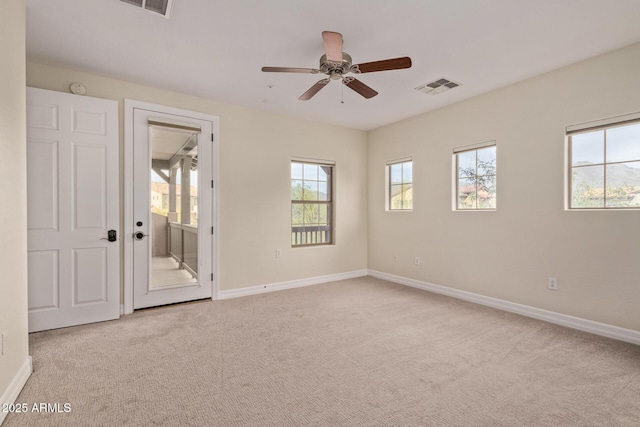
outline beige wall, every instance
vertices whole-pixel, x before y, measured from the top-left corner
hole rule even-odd
[[[564,126],[640,110],[640,86],[635,78],[640,72],[640,45],[635,45],[368,133],[286,117],[71,70],[34,63],[27,63],[27,85],[66,92],[70,83],[78,80],[87,86],[88,95],[120,101],[121,127],[123,98],[129,98],[220,115],[221,147],[220,196],[220,290],[227,290],[368,268],[640,331],[638,271],[639,211],[611,212],[568,212],[564,210]],[[289,243],[289,162],[292,156],[329,159],[337,161],[336,246],[292,249]],[[452,147],[496,139],[498,150],[498,208],[496,212],[451,212],[451,155]],[[390,213],[384,211],[384,162],[404,156],[414,156],[414,212]],[[560,290],[555,293],[546,289],[547,276],[558,277]],[[283,249],[282,259],[275,259],[275,249]],[[415,256],[422,258],[422,266],[412,264]]]
[[[369,133],[368,268],[380,271],[640,331],[640,277],[638,267],[640,256],[640,211],[570,212],[564,210],[565,145],[564,130],[566,125],[640,111],[640,43],[448,107],[378,129]],[[452,147],[488,141],[497,140],[497,212],[452,212]],[[406,156],[414,156],[414,212],[384,212],[385,161]],[[548,291],[547,276],[558,277],[559,291]],[[422,265],[416,267],[413,262],[415,256],[422,258]]]
[[[87,87],[87,96],[117,100],[120,105],[121,141],[123,123],[123,99],[127,98],[212,114],[220,117],[220,181],[219,185],[220,221],[220,291],[364,269],[366,265],[366,132],[290,118],[177,93],[75,71],[29,62],[27,66],[27,86],[67,92],[71,82],[81,82]],[[291,249],[290,244],[290,201],[289,196],[290,162],[293,156],[336,160],[336,246]],[[282,249],[282,258],[275,259],[275,249]]]
[[[3,242],[0,246],[0,270],[2,274],[0,281],[0,332],[5,334],[5,355],[0,357],[0,397],[6,391],[9,385],[28,358],[27,313],[27,283],[26,178],[25,57],[25,10],[23,0],[1,0],[0,5],[0,57],[2,61],[0,68],[0,151],[4,160],[0,172],[0,181],[2,185],[2,202],[0,206],[0,233]]]

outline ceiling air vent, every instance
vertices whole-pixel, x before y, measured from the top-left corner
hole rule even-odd
[[[439,79],[432,82],[421,85],[414,89],[431,95],[437,95],[441,93],[457,87],[462,85],[460,83],[447,79],[443,77]]]
[[[169,18],[173,3],[173,0],[121,0],[122,2],[145,9],[146,10],[159,14],[167,18]]]

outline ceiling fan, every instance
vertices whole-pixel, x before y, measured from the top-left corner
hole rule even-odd
[[[262,67],[263,72],[307,73],[312,74],[324,73],[329,77],[320,80],[298,98],[300,100],[309,100],[332,80],[342,80],[343,84],[368,99],[376,96],[378,92],[355,78],[346,74],[351,73],[358,74],[391,70],[410,68],[412,64],[410,57],[403,57],[358,64],[352,64],[352,57],[342,50],[343,46],[343,38],[341,34],[336,32],[324,31],[322,35],[325,52],[320,59],[320,65],[318,69],[306,68],[276,67]]]

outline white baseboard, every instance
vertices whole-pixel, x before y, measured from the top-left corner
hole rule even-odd
[[[248,287],[244,288],[229,290],[224,290],[218,291],[217,299],[227,299],[276,291],[301,287],[330,282],[366,276],[368,270],[357,270],[349,272],[327,275],[276,283]]]
[[[640,345],[640,331],[628,329],[546,310],[486,296],[430,283],[418,280],[372,270],[368,270],[368,275],[392,282],[456,298],[491,307],[575,329],[618,340]]]
[[[22,366],[16,374],[6,390],[5,390],[0,398],[0,406],[4,403],[15,403],[16,399],[26,383],[32,372],[32,359],[29,355]],[[4,411],[3,413],[0,407],[0,425],[3,423],[8,413]]]

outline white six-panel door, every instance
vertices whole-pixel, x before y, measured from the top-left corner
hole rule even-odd
[[[27,88],[28,276],[29,328],[31,332],[119,318],[120,307],[119,275],[119,241],[108,241],[109,229],[118,232],[119,210],[118,106],[116,101],[100,99],[32,88]]]

